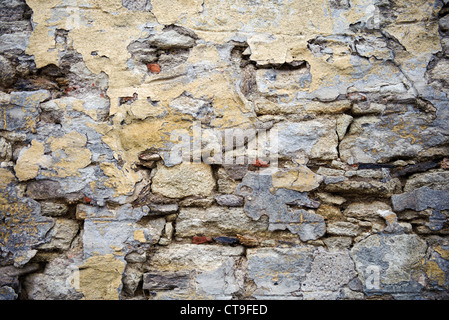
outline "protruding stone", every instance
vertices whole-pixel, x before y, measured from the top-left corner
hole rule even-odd
[[[136,266],[128,265],[126,269],[122,280],[123,284],[123,290],[126,294],[131,296],[134,295],[140,283],[143,276],[143,271],[141,271],[141,269]]]
[[[355,103],[352,108],[352,113],[359,116],[361,115],[368,114],[380,114],[386,109],[386,105],[375,103]]]
[[[41,207],[41,214],[45,216],[56,217],[63,216],[63,215],[67,214],[69,209],[67,205],[63,203],[59,203],[50,201],[42,201],[41,203],[40,201]]]
[[[143,161],[157,161],[161,160],[161,156],[159,154],[150,152],[144,152],[139,155],[139,159]]]
[[[445,210],[449,209],[449,190],[433,190],[426,186],[414,190],[410,192],[394,195],[393,194],[392,199],[393,207],[395,211],[402,211],[406,209],[411,209],[417,211],[422,211],[430,207],[439,210]]]
[[[167,245],[171,243],[174,233],[174,227],[172,222],[166,222],[162,235],[159,241],[159,244],[162,245]]]
[[[404,190],[405,192],[409,192],[422,187],[426,186],[432,189],[437,190],[449,190],[449,171],[443,170],[438,170],[434,171],[431,171],[423,173],[419,173],[415,174],[408,178]]]
[[[337,205],[342,205],[345,201],[346,203],[346,199],[340,196],[339,196],[324,192],[321,192],[317,194],[317,195],[320,200],[326,203]]]
[[[383,202],[377,201],[364,203],[360,202],[350,203],[344,211],[344,217],[354,218],[359,220],[374,221],[379,220],[379,216],[378,212],[379,210],[386,211],[390,211],[391,207],[387,204]]]
[[[310,191],[315,189],[319,187],[321,182],[322,182],[323,178],[315,173],[305,166],[302,166],[297,168],[293,168],[286,171],[282,170],[277,171],[273,176],[272,184],[276,188],[283,188],[297,191],[302,192]]]
[[[79,228],[78,222],[73,220],[65,219],[55,219],[55,225],[51,232],[51,237],[52,237],[50,242],[39,246],[39,249],[50,249],[67,250],[69,249],[73,239],[78,232]]]
[[[407,105],[400,104],[395,106],[394,104],[387,107],[380,117],[372,115],[360,117],[354,120],[348,133],[341,142],[339,146],[340,156],[342,160],[348,163],[368,163],[385,162],[398,157],[404,157],[411,158],[416,156],[430,148],[438,146],[445,143],[445,127],[431,122],[428,114],[417,109],[413,104]],[[421,129],[417,131],[412,129],[417,127]]]
[[[327,248],[332,251],[333,250],[338,251],[345,250],[350,248],[352,243],[352,239],[351,237],[343,236],[337,236],[333,237],[327,237],[327,238],[323,240]]]
[[[387,233],[399,232],[404,231],[411,231],[411,225],[409,228],[407,227],[409,224],[404,225],[404,223],[398,223],[398,219],[396,214],[390,210],[378,210],[377,212],[380,216],[384,218],[387,226],[386,227],[383,231]]]
[[[284,123],[278,124],[274,127],[279,133],[279,155],[288,155],[295,154],[301,151],[305,152],[311,159],[320,159],[331,160],[336,159],[338,155],[337,151],[338,141],[338,137],[336,131],[336,125],[335,121],[325,119],[321,120],[314,120],[298,123]]]
[[[440,211],[449,209],[449,190],[433,190],[426,186],[403,194],[395,195],[392,198],[393,206],[396,211],[402,211],[406,209],[411,209],[417,211],[422,211],[428,208],[433,208],[432,214],[427,225],[431,230],[438,231],[444,228],[448,218]]]
[[[388,197],[392,196],[400,187],[400,181],[397,179],[393,179],[386,182],[372,180],[368,182],[367,181],[363,181],[347,180],[339,182],[327,184],[324,189],[325,191],[330,192],[340,192],[345,194],[349,193],[365,195],[377,195],[381,196]]]
[[[156,174],[153,179],[152,190],[154,192],[170,198],[182,198],[190,196],[206,196],[210,195],[215,187],[215,181],[210,166],[204,164],[182,163],[179,165],[168,168],[158,163],[158,165]]]
[[[130,263],[143,263],[147,260],[147,256],[146,252],[133,251],[135,252],[130,252],[130,253],[126,255],[125,260]]]
[[[215,199],[219,205],[223,206],[234,207],[239,207],[243,206],[244,202],[243,197],[234,195],[218,195],[220,196],[216,196]]]
[[[232,236],[238,233],[256,234],[268,230],[268,219],[263,218],[258,221],[254,221],[246,216],[242,208],[234,207],[218,207],[214,206],[206,209],[194,208],[181,208],[176,223],[176,235],[179,237],[190,237],[198,235],[211,236]]]
[[[177,212],[179,208],[178,204],[169,204],[163,205],[151,204],[149,205],[150,211],[149,215],[167,215],[172,214]]]
[[[257,247],[260,243],[260,241],[255,237],[248,235],[243,235],[237,234],[237,237],[239,241],[239,243],[246,247]]]
[[[360,227],[357,225],[349,222],[341,221],[336,221],[338,222],[334,222],[328,223],[327,228],[327,233],[332,235],[343,236],[347,236],[354,237],[358,235],[361,231]]]
[[[358,274],[363,286],[363,291],[367,294],[378,294],[419,293],[424,285],[413,275],[418,271],[420,264],[426,253],[427,247],[427,243],[414,234],[375,234],[355,244],[351,251],[351,255],[355,263]]]
[[[176,289],[183,290],[187,290],[189,286],[190,278],[190,272],[184,271],[180,271],[176,272],[148,272],[143,275],[143,290],[172,290]]]
[[[188,197],[180,201],[179,204],[182,207],[191,207],[208,208],[212,206],[214,202],[214,198],[205,198],[193,196],[192,197]]]
[[[349,115],[345,114],[344,114],[337,118],[337,128],[336,128],[339,140],[339,141],[343,140],[344,136],[345,136],[349,126],[352,122],[353,121],[353,117]]]
[[[155,46],[161,49],[172,49],[174,48],[179,49],[183,49],[193,47],[195,44],[195,39],[181,31],[179,26],[178,28],[171,28],[173,29],[168,28],[164,29],[161,33],[156,34],[149,38],[149,43],[153,46]]]

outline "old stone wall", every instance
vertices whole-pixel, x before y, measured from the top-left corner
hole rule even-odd
[[[449,2],[445,0],[47,0],[0,0],[0,299],[449,299],[449,280]],[[277,153],[261,143],[255,155],[250,144],[261,141],[264,134]]]

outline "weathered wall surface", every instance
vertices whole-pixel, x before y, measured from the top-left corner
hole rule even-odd
[[[448,299],[449,285],[449,96],[449,3],[445,0],[231,0],[0,0],[0,299]],[[238,164],[222,163],[210,153],[230,146],[220,144],[222,132],[244,135],[252,129],[278,133],[279,169],[267,174],[260,171],[275,165],[269,158]],[[194,151],[213,156],[196,164],[169,152],[179,145],[173,134],[177,130],[202,139]],[[234,152],[244,155],[244,147]]]

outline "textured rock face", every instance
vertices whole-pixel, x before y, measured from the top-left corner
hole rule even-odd
[[[247,233],[252,234],[262,233],[268,229],[268,220],[263,218],[256,222],[249,218],[244,212],[242,208],[230,208],[212,207],[207,209],[197,208],[182,208],[179,213],[177,220],[176,229],[177,235],[181,237],[192,237],[198,235],[204,235],[217,237],[220,236],[234,236],[237,234],[243,234]]]
[[[439,0],[391,1],[333,0],[276,1],[166,0],[13,0],[0,0],[0,299],[422,299],[448,299],[449,285],[449,128],[449,2]]]
[[[261,216],[265,215],[269,217],[269,231],[289,229],[292,233],[298,234],[302,241],[315,240],[324,235],[326,226],[322,216],[302,210],[294,211],[289,208],[288,204],[296,204],[314,207],[315,203],[306,195],[308,194],[282,188],[277,190],[275,194],[270,191],[273,189],[272,176],[249,173],[237,188],[237,193],[245,197],[245,205],[244,209],[249,217],[255,220],[259,220]]]
[[[253,279],[258,289],[255,293],[263,296],[278,295],[290,295],[300,290],[301,286],[301,280],[304,279],[313,257],[313,250],[310,248],[286,249],[268,249],[251,249],[248,254],[248,276]]]
[[[356,275],[353,262],[347,252],[332,252],[332,253],[323,251],[315,254],[314,259],[311,265],[311,269],[306,278],[302,284],[302,288],[306,295],[308,294],[325,296],[325,293],[330,292],[334,294],[351,281]]]
[[[41,208],[38,202],[32,199],[24,197],[19,198],[15,189],[17,181],[13,175],[6,169],[0,169],[0,174],[2,181],[0,184],[0,216],[1,220],[0,231],[1,236],[0,249],[5,257],[10,256],[16,267],[25,265],[37,252],[36,247],[49,241],[48,232],[53,227],[54,223],[53,219],[49,217],[45,217],[41,215]]]
[[[292,155],[302,151],[311,159],[320,159],[331,160],[337,158],[337,152],[338,138],[336,132],[336,125],[335,120],[326,119],[306,121],[299,123],[284,123],[277,125],[276,129],[279,131],[279,153],[281,154]]]
[[[152,190],[155,193],[171,198],[182,198],[190,196],[207,196],[211,194],[215,186],[215,181],[213,178],[211,168],[204,164],[189,164],[184,163],[171,168],[167,168],[163,166],[159,166],[153,179]]]
[[[423,281],[424,277],[416,267],[424,258],[427,248],[427,243],[415,235],[373,235],[356,244],[351,251],[359,275],[362,275],[361,279],[364,289],[367,294],[379,293],[404,294],[412,295],[421,291],[424,284]]]

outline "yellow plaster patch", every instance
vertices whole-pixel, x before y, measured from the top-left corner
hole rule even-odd
[[[35,25],[33,32],[29,40],[29,44],[26,53],[30,55],[34,55],[37,69],[53,63],[57,65],[58,63],[58,57],[57,52],[55,49],[55,43],[54,38],[51,37],[47,26],[47,22],[50,18],[49,13],[50,13],[49,8],[52,8],[61,2],[61,0],[52,0],[43,2],[38,0],[27,0],[27,3],[35,13],[38,12],[41,14],[33,15],[33,21]]]
[[[73,131],[61,137],[56,138],[51,136],[47,141],[53,153],[53,162],[52,167],[56,172],[56,176],[63,177],[73,176],[78,174],[78,170],[87,167],[91,162],[91,152],[85,147],[87,142],[87,137],[77,132]]]
[[[36,177],[38,173],[39,169],[39,164],[45,162],[46,158],[44,155],[44,147],[43,143],[33,140],[31,144],[31,147],[24,151],[17,161],[17,162],[14,168],[17,177],[20,181],[24,181],[32,179]]]
[[[87,142],[87,138],[86,136],[74,131],[73,131],[69,133],[68,133],[62,137],[58,138],[50,137],[47,141],[50,145],[52,151],[56,151],[60,149],[75,148],[80,148],[85,146]]]
[[[333,63],[328,62],[326,56],[314,56],[308,47],[307,37],[285,37],[285,41],[287,44],[286,62],[298,61],[305,60],[310,66],[310,70],[312,81],[309,88],[302,89],[302,91],[314,91],[323,87],[337,85],[339,81],[344,81],[348,79],[352,79],[352,74],[354,70],[351,60],[351,55],[349,54],[348,47],[337,42],[329,41],[329,45],[335,53],[333,57]],[[337,76],[341,77],[337,80]]]
[[[151,3],[153,8],[152,11],[155,15],[159,23],[167,25],[176,23],[180,20],[186,19],[189,16],[196,13],[202,12],[202,8],[203,0],[174,0],[170,1],[162,0],[152,0]]]
[[[209,62],[218,63],[220,62],[220,57],[218,52],[215,46],[208,44],[200,44],[192,48],[192,49],[189,55],[189,57],[187,61],[188,64],[197,64],[202,62],[211,63]]]
[[[284,37],[280,36],[275,36],[268,34],[258,34],[248,39],[249,47],[251,51],[251,60],[258,62],[260,64],[282,64],[286,62],[287,46]]]
[[[3,168],[0,168],[0,189],[5,188],[6,188],[8,184],[15,181],[16,180],[14,175],[8,170]]]
[[[122,277],[125,267],[125,263],[114,257],[111,253],[103,256],[95,256],[87,259],[85,263],[80,268],[80,290],[84,295],[84,300],[119,300],[119,289],[122,283]]]
[[[138,241],[142,243],[146,243],[147,241],[147,239],[146,238],[143,230],[139,229],[140,230],[135,230],[134,233],[134,240]]]
[[[223,34],[227,34],[228,37],[237,31],[243,32],[248,31],[259,33],[267,32],[267,30],[274,34],[301,35],[306,34],[318,34],[316,33],[328,34],[332,33],[333,27],[333,21],[328,1],[324,0],[296,1],[289,2],[287,6],[278,2],[267,0],[262,0],[255,3],[247,1],[233,1],[205,0],[205,6],[206,10],[201,14],[194,14],[189,16],[188,19],[182,21],[187,27],[211,32],[209,34],[210,38],[205,37],[207,41],[212,41],[215,39],[222,39]],[[323,17],[323,19],[318,19],[315,17]]]
[[[430,260],[432,261],[427,261],[425,264],[425,271],[430,280],[437,282],[439,286],[444,286],[445,282],[445,278],[446,276],[445,272],[441,269],[436,261]]]
[[[34,11],[33,20],[36,24],[27,49],[27,53],[35,56],[37,67],[41,68],[49,64],[58,64],[59,60],[53,32],[57,28],[69,30],[68,38],[73,44],[74,49],[81,53],[86,66],[94,73],[105,72],[109,77],[109,86],[108,95],[112,100],[111,111],[112,115],[119,111],[118,106],[119,96],[126,96],[119,93],[121,88],[129,88],[135,85],[139,85],[141,80],[126,68],[126,62],[131,57],[126,47],[134,40],[139,38],[143,25],[148,22],[156,22],[152,12],[142,12],[130,11],[122,6],[121,0],[98,1],[94,0],[75,1],[79,8],[75,10],[65,9],[71,15],[67,16],[61,15],[61,11],[56,8],[62,4],[62,0],[43,1],[35,0],[28,0],[27,3]],[[90,54],[94,51],[98,52],[97,57]]]
[[[402,45],[406,48],[407,54],[416,57],[422,56],[431,53],[435,53],[441,50],[441,46],[438,28],[438,19],[428,19],[433,16],[437,17],[439,8],[433,2],[425,0],[416,0],[412,2],[404,0],[395,1],[396,23],[386,26],[385,30],[400,41]]]
[[[114,189],[116,192],[115,196],[123,195],[127,195],[133,192],[134,186],[141,178],[138,174],[128,168],[118,169],[114,164],[105,162],[100,164],[100,168],[102,169],[104,173],[109,179],[105,183],[106,186]]]
[[[75,100],[72,104],[72,110],[75,111],[81,112],[87,115],[97,122],[98,119],[97,114],[95,110],[86,110],[84,107],[84,102],[81,100]]]
[[[414,56],[418,57],[424,54],[434,53],[441,50],[441,46],[438,28],[438,23],[435,22],[430,24],[396,25],[392,25],[387,28],[389,33],[399,40],[402,45],[406,48],[407,52]]]
[[[449,261],[449,250],[444,250],[441,246],[437,246],[435,249],[435,251],[439,253],[442,258]]]

